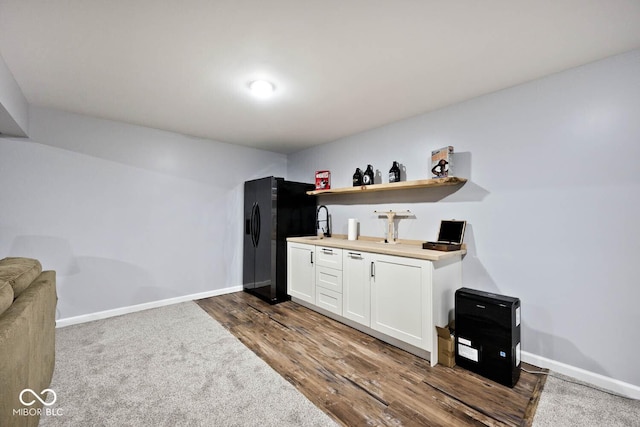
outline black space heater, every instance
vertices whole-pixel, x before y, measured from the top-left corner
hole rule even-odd
[[[504,385],[514,387],[519,379],[521,363],[520,352],[521,328],[520,299],[467,288],[459,288],[455,294],[455,311],[456,343],[455,356],[457,365]]]

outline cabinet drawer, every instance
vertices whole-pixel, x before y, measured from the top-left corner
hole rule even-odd
[[[316,288],[316,306],[320,307],[328,311],[341,316],[342,314],[342,294],[334,291],[322,288]]]
[[[342,249],[330,248],[319,246],[317,246],[316,249],[317,266],[322,266],[342,270]]]
[[[343,282],[343,275],[342,271],[332,268],[325,267],[318,265],[316,268],[316,274],[315,276],[316,286],[331,290],[342,294]]]

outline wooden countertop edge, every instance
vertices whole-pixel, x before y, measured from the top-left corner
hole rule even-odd
[[[379,243],[384,239],[375,237],[361,236],[355,241],[347,240],[346,235],[335,235],[329,238],[325,237],[319,239],[315,236],[297,237],[291,237],[287,238],[288,242],[305,244],[374,253],[435,261],[439,261],[466,254],[466,247],[465,243],[462,250],[448,252],[423,249],[422,246],[423,241],[411,240],[401,240],[396,244],[389,244]]]

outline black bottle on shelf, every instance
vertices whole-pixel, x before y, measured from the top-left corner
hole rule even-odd
[[[400,182],[400,169],[399,165],[397,161],[393,161],[393,164],[389,172],[389,183]]]
[[[363,185],[369,185],[374,184],[374,173],[372,165],[369,164],[363,175]]]
[[[363,174],[360,168],[356,168],[356,170],[353,176],[353,186],[359,186],[363,185]]]

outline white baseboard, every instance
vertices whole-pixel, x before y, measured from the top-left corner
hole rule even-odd
[[[235,286],[233,287],[225,288],[201,293],[188,295],[130,306],[98,312],[56,320],[56,328],[60,328],[72,325],[108,318],[140,311],[179,303],[221,295],[236,292],[243,290],[242,286]]]
[[[524,362],[562,374],[610,391],[614,393],[629,397],[635,399],[640,399],[640,387],[635,385],[611,378],[579,368],[523,351],[522,350],[521,357]]]

